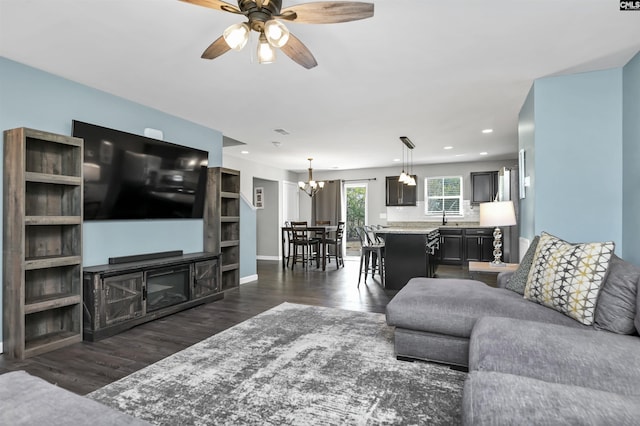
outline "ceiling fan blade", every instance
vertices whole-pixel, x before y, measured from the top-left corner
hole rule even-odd
[[[325,2],[315,2],[296,5],[282,9],[280,16],[278,18],[300,23],[318,24],[337,23],[353,21],[372,17],[374,13],[374,4],[361,2],[335,1],[327,1]]]
[[[220,56],[230,50],[230,48],[222,36],[221,36],[213,42],[202,54],[201,58],[206,59],[214,59]]]
[[[234,13],[240,14],[244,14],[238,7],[226,2],[219,0],[179,0],[181,1],[201,6],[213,9]]]
[[[292,34],[290,34],[287,43],[279,49],[297,63],[307,69],[310,69],[318,65],[313,55],[305,45],[296,37]]]

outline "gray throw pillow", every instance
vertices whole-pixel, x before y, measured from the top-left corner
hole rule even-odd
[[[505,286],[505,288],[520,294],[523,295],[529,273],[534,257],[537,245],[539,240],[539,236],[535,236],[518,267]]]
[[[634,334],[640,321],[637,317],[637,310],[636,306],[638,293],[638,285],[640,278],[640,268],[633,265],[613,255],[609,268],[608,275],[601,290],[596,307],[594,328],[598,330],[604,330],[620,334]]]

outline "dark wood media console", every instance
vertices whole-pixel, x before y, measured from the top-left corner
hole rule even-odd
[[[95,341],[113,335],[140,324],[207,302],[222,299],[220,255],[212,253],[201,253],[181,254],[181,252],[167,252],[163,253],[136,256],[131,259],[123,258],[121,262],[116,258],[114,263],[102,265],[83,268],[83,285],[84,317],[83,340]]]

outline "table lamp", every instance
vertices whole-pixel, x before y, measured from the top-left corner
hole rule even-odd
[[[495,227],[493,235],[494,239],[493,245],[494,249],[493,251],[494,259],[491,263],[492,266],[505,266],[501,259],[502,255],[502,235],[501,226],[511,226],[516,224],[515,211],[512,201],[495,201],[480,204],[480,226],[486,227],[493,226]]]

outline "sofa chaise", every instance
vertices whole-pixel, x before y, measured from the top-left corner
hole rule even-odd
[[[418,359],[465,367],[469,370],[463,393],[463,420],[466,425],[549,424],[640,425],[640,296],[638,291],[640,269],[614,255],[612,243],[571,244],[544,233],[533,242],[516,273],[499,273],[497,289],[478,281],[429,278],[413,278],[387,306],[387,323],[395,327],[395,348],[398,358]]]

